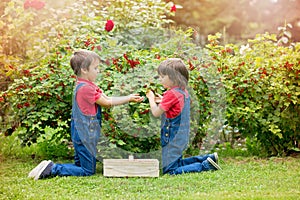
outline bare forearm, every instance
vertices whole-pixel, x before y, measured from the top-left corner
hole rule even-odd
[[[149,102],[151,111],[154,117],[159,117],[163,112],[163,111],[156,103],[154,99],[150,99],[152,100],[149,99]]]
[[[130,102],[141,102],[144,98],[139,96],[138,94],[131,94],[127,96],[111,97],[109,97],[104,94],[102,94],[102,96],[95,102],[101,106],[108,107],[109,107],[117,105],[121,105]]]
[[[109,107],[117,105],[119,105],[127,103],[130,101],[130,96],[113,97],[108,97],[104,95],[96,101],[96,103],[104,107]]]
[[[109,97],[108,100],[110,106],[113,106],[125,104],[129,102],[130,102],[130,96],[122,96],[120,97]]]

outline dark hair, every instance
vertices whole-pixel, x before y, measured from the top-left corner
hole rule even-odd
[[[171,81],[172,80],[173,81],[175,85],[183,89],[185,89],[188,84],[189,77],[189,73],[185,65],[181,59],[177,58],[170,58],[166,60],[162,62],[161,62],[157,70],[159,75],[168,75]]]
[[[70,64],[74,72],[77,76],[81,74],[81,69],[85,69],[89,70],[89,67],[94,60],[98,60],[101,62],[99,55],[94,52],[86,50],[79,50],[75,52],[74,53],[72,57],[71,56]]]

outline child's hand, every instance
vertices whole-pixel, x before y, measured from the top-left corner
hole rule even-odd
[[[128,101],[133,102],[140,102],[144,100],[144,97],[139,96],[139,94],[131,94],[130,96],[129,94],[130,100]]]
[[[155,102],[159,104],[162,100],[163,97],[159,94],[157,94],[157,96],[155,98]]]
[[[154,91],[148,90],[146,94],[147,98],[150,99],[154,99],[155,103],[160,103],[162,100],[162,96],[159,94],[158,93],[156,97],[155,94],[152,92]]]
[[[154,99],[155,97],[155,96],[152,90],[148,90],[146,94],[146,97],[149,99]]]

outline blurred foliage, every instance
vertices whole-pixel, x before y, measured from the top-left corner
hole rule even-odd
[[[210,52],[210,56],[214,59],[214,63],[218,68],[217,72],[221,75],[222,81],[226,90],[226,125],[223,130],[226,135],[231,134],[236,137],[250,138],[247,143],[249,149],[257,149],[257,145],[260,146],[260,152],[269,155],[286,155],[294,148],[299,148],[300,136],[299,130],[300,118],[300,108],[299,104],[300,92],[300,61],[299,56],[300,44],[296,43],[282,42],[282,39],[277,40],[278,35],[265,33],[266,34],[258,34],[254,39],[248,40],[248,44],[240,47],[236,45],[219,45],[218,41],[221,37],[220,34],[208,36],[210,42],[207,46]],[[287,27],[279,27],[284,33]],[[233,130],[228,130],[229,126]],[[251,144],[251,140],[256,142]]]
[[[298,34],[300,30],[300,17],[299,19],[300,2],[293,0],[220,0],[216,1],[212,0],[191,0],[187,1],[183,0],[174,0],[174,3],[182,6],[183,8],[177,10],[177,15],[171,18],[175,21],[177,25],[185,27],[193,27],[199,34],[194,36],[199,43],[204,44],[206,43],[206,36],[209,34],[213,34],[220,31],[223,35],[222,40],[223,44],[230,42],[235,42],[241,40],[253,38],[257,34],[266,32],[277,33],[277,27],[282,26],[285,22],[290,23],[293,27],[292,32],[294,41],[300,41],[300,35]]]

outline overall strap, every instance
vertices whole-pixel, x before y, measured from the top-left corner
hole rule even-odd
[[[186,95],[185,91],[180,88],[175,88],[173,89],[184,95],[184,101],[188,98],[190,97],[186,97]]]

